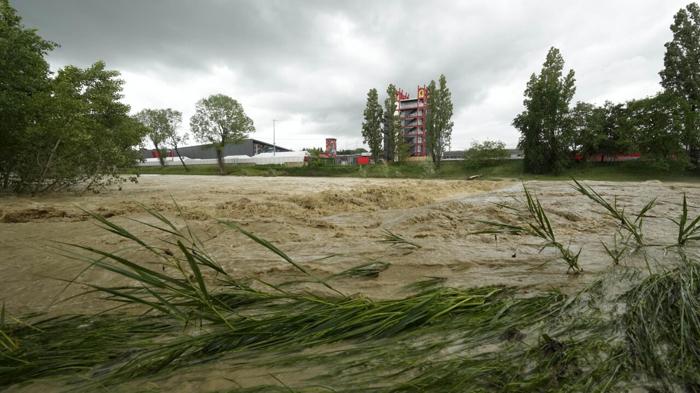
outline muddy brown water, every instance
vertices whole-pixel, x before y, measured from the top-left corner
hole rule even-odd
[[[112,251],[128,247],[125,241],[99,228],[81,209],[99,213],[149,239],[158,233],[130,219],[151,220],[139,204],[155,208],[183,225],[183,218],[207,240],[206,249],[234,275],[263,277],[280,282],[297,273],[275,255],[235,231],[222,226],[217,220],[230,220],[268,240],[319,274],[332,274],[374,260],[389,262],[392,266],[375,278],[342,280],[336,284],[342,291],[380,298],[404,297],[403,285],[429,277],[445,277],[452,286],[503,284],[529,288],[578,290],[611,264],[599,242],[611,240],[616,225],[601,209],[571,188],[570,182],[527,182],[528,186],[542,200],[561,242],[583,250],[579,261],[586,272],[579,277],[566,274],[566,267],[550,248],[540,252],[538,239],[517,236],[469,235],[480,227],[474,220],[503,221],[509,216],[496,202],[513,202],[522,196],[522,184],[516,181],[458,181],[334,178],[163,176],[142,176],[138,184],[128,184],[120,191],[112,190],[97,194],[66,194],[37,197],[0,197],[0,297],[11,312],[44,311],[66,284],[55,279],[73,279],[86,264],[58,255],[57,242],[79,243]],[[616,199],[631,212],[640,209],[650,198],[657,198],[658,203],[644,227],[648,242],[672,242],[674,225],[667,217],[678,216],[683,192],[687,193],[692,213],[697,213],[700,202],[700,185],[693,184],[651,182],[590,182],[603,196]],[[384,228],[416,242],[423,247],[413,251],[381,243]],[[98,307],[103,303],[78,299],[52,306],[53,311],[81,312]],[[99,284],[111,283],[114,278],[105,272],[89,271],[80,279]],[[179,217],[173,201],[182,207],[185,217]],[[70,288],[63,296],[75,294],[79,288]],[[335,257],[317,261],[334,253]]]
[[[275,283],[298,277],[297,272],[278,257],[235,231],[224,227],[217,220],[229,220],[270,241],[319,275],[330,275],[376,259],[392,264],[376,278],[346,278],[332,284],[343,293],[364,295],[375,298],[394,298],[408,295],[404,285],[430,277],[446,277],[446,286],[465,287],[497,284],[522,287],[524,292],[557,289],[570,293],[582,289],[600,276],[611,264],[600,243],[611,241],[617,223],[604,215],[602,209],[573,189],[568,181],[527,182],[527,186],[539,197],[561,242],[583,250],[579,259],[585,273],[577,276],[566,274],[566,267],[551,249],[540,250],[538,239],[517,236],[469,235],[480,227],[474,220],[501,221],[509,217],[496,203],[513,203],[522,196],[522,183],[513,180],[477,181],[335,178],[172,176],[142,176],[137,184],[126,184],[121,191],[111,190],[96,194],[65,194],[36,197],[0,196],[0,299],[13,315],[42,310],[51,313],[93,312],[105,308],[104,302],[91,296],[56,302],[82,291],[78,284],[64,290],[66,279],[73,279],[86,265],[58,254],[56,247],[59,242],[77,243],[111,251],[119,250],[136,259],[144,254],[127,248],[126,242],[99,228],[81,209],[100,213],[149,240],[159,235],[156,231],[136,223],[131,219],[151,220],[139,204],[153,207],[183,226],[185,219],[206,241],[207,250],[232,274],[242,277],[258,277]],[[659,200],[644,228],[649,242],[672,243],[675,229],[668,217],[678,217],[683,192],[687,194],[692,216],[700,214],[700,185],[696,184],[649,182],[588,182],[605,197],[615,198],[630,211],[637,211],[652,198]],[[416,250],[397,248],[380,242],[384,228],[422,245]],[[206,388],[227,387],[225,363],[215,365],[206,381]],[[80,280],[103,285],[119,281],[106,272],[91,270],[80,276]],[[643,261],[632,258],[624,262],[643,268]],[[185,217],[179,217],[173,200],[181,206]]]

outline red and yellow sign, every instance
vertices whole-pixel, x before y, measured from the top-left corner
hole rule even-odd
[[[420,88],[418,91],[418,98],[421,99],[425,98],[425,90],[424,88]]]

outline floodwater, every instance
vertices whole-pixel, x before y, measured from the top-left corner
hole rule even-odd
[[[511,216],[498,202],[522,207],[522,183],[512,180],[488,181],[420,180],[335,178],[174,176],[142,176],[137,184],[125,184],[121,190],[110,190],[97,194],[65,194],[36,197],[0,196],[0,301],[4,301],[9,312],[19,315],[29,312],[84,313],[105,309],[105,303],[93,297],[80,297],[58,302],[84,290],[77,283],[66,289],[65,280],[73,280],[85,267],[85,263],[60,255],[61,241],[121,252],[136,258],[145,255],[116,236],[98,228],[82,209],[100,213],[146,239],[156,239],[160,234],[132,219],[154,222],[140,205],[151,206],[181,225],[186,221],[205,242],[208,252],[235,277],[257,277],[273,283],[297,278],[299,273],[277,256],[236,231],[221,225],[220,220],[232,221],[272,243],[319,276],[331,275],[377,259],[391,265],[377,277],[344,279],[334,282],[334,287],[347,294],[361,294],[374,298],[393,298],[407,296],[405,285],[429,277],[445,277],[447,286],[464,287],[496,284],[521,287],[524,293],[556,288],[566,293],[578,291],[601,276],[611,263],[600,242],[611,243],[617,223],[605,215],[602,209],[563,181],[529,182],[525,185],[541,199],[559,241],[575,250],[582,249],[579,261],[585,273],[572,276],[552,248],[541,250],[539,239],[512,235],[472,235],[484,226],[477,221],[508,221]],[[679,216],[683,193],[687,194],[692,217],[700,213],[700,185],[696,184],[649,182],[587,182],[605,197],[634,213],[654,197],[658,203],[645,221],[645,237],[651,244],[673,243],[675,226],[669,219]],[[193,381],[199,389],[225,387],[230,372],[212,365],[204,386]],[[106,272],[90,270],[80,275],[77,281],[113,286],[118,280]],[[417,249],[394,247],[382,241],[386,229],[421,246]],[[631,257],[622,263],[643,267],[643,261]],[[188,391],[180,378],[175,390]],[[174,202],[183,210],[181,216]]]

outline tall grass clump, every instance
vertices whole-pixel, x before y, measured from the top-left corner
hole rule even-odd
[[[684,391],[695,392],[700,391],[700,264],[683,257],[680,266],[661,274],[655,274],[648,277],[626,295],[628,310],[624,317],[625,332],[634,365],[643,370],[652,381],[660,381],[659,387],[668,391]]]
[[[678,220],[672,219],[672,220],[678,227],[677,246],[684,247],[690,240],[700,240],[700,215],[693,219],[689,218],[688,208],[686,195],[684,192],[682,203],[682,210]]]
[[[557,250],[562,260],[567,264],[568,268],[567,272],[578,274],[583,271],[578,262],[579,257],[582,249],[577,252],[572,251],[569,246],[564,246],[557,238],[547,215],[538,198],[528,190],[523,183],[524,194],[526,199],[526,209],[524,212],[516,208],[502,204],[498,206],[506,209],[515,215],[514,221],[510,223],[478,220],[477,222],[487,225],[487,229],[472,232],[472,234],[524,234],[540,238],[544,241],[541,247],[540,251],[546,248],[553,248]]]
[[[656,205],[656,198],[649,201],[634,217],[630,217],[624,209],[617,205],[617,197],[614,198],[612,204],[590,186],[582,184],[575,179],[572,179],[574,183],[574,189],[583,195],[587,197],[605,209],[606,213],[618,222],[621,230],[625,231],[634,239],[637,249],[646,245],[644,240],[642,228],[646,214]]]

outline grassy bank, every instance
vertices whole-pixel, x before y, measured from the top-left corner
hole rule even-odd
[[[647,162],[593,163],[575,164],[562,173],[555,175],[534,175],[524,173],[522,160],[504,160],[493,165],[478,167],[468,167],[461,161],[444,162],[441,168],[437,170],[428,163],[412,163],[391,165],[349,166],[291,167],[280,165],[255,166],[251,165],[227,165],[226,170],[227,175],[242,176],[297,176],[342,177],[399,178],[464,179],[471,176],[479,175],[486,179],[513,178],[528,180],[565,180],[573,177],[584,180],[633,181],[658,180],[667,181],[700,181],[700,172],[680,169],[661,169]],[[143,167],[127,169],[125,173],[138,174],[218,175],[218,168],[214,165],[191,166],[187,172],[180,166],[162,168],[158,167]]]

